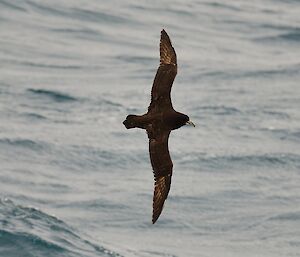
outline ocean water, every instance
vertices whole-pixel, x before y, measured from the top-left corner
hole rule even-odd
[[[50,256],[77,257],[81,256],[172,257],[279,257],[300,256],[300,2],[296,0],[235,1],[207,0],[171,1],[21,0],[0,0],[0,257],[35,257]],[[152,82],[159,63],[158,43],[162,27],[167,31],[177,52],[179,69],[172,93],[174,109],[189,115],[197,128],[188,127],[172,132],[169,144],[174,166],[172,187],[162,215],[155,225],[151,225],[153,182],[153,176],[148,154],[148,143],[146,133],[140,130],[126,130],[122,123],[128,113],[143,114],[148,107]]]

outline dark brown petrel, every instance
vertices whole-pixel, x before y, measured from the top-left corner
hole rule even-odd
[[[180,128],[181,126],[189,124],[195,126],[189,119],[187,115],[177,112],[173,108],[170,95],[173,82],[177,73],[177,61],[176,54],[169,37],[165,30],[161,30],[160,51],[160,64],[154,80],[151,95],[151,102],[147,113],[143,115],[128,115],[123,123],[127,129],[134,128],[141,128],[146,130],[149,138],[149,150],[151,162],[154,173],[155,184],[153,200],[153,208],[152,223],[154,224],[159,217],[162,211],[164,203],[168,195],[170,188],[173,165],[168,148],[168,139],[171,131]]]

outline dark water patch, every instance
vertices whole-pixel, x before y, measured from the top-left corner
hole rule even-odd
[[[77,18],[77,19],[90,21],[95,22],[102,22],[120,24],[127,24],[131,21],[128,19],[123,17],[110,14],[110,13],[92,10],[82,9],[77,8],[73,8],[72,11],[72,16]]]
[[[292,162],[293,163],[300,160],[300,156],[294,155],[284,155],[286,154],[279,155],[275,155],[265,154],[263,155],[256,155],[236,156],[230,156],[226,158],[228,162],[239,163],[244,163],[250,165],[277,165],[284,165],[288,164]]]
[[[77,101],[78,99],[74,97],[67,94],[58,92],[56,91],[40,89],[27,89],[27,91],[35,95],[41,96],[42,97],[46,97],[51,99],[57,102],[70,102]]]
[[[210,156],[204,156],[200,154],[193,154],[186,160],[181,160],[178,162],[182,165],[190,165],[195,168],[197,167],[200,169],[205,167],[210,169],[213,168],[215,169],[234,168],[240,169],[242,167],[243,171],[246,166],[251,167],[277,167],[296,168],[300,166],[300,155],[292,154],[272,154],[250,155],[246,155]]]
[[[3,83],[5,82],[0,82],[0,95],[3,94],[3,95],[7,95],[11,94],[11,85],[9,84]]]
[[[230,199],[230,201],[244,199],[250,200],[251,199],[257,199],[258,195],[259,197],[259,192],[253,191],[248,191],[241,189],[231,189],[229,190],[225,190],[219,193],[221,196],[227,199]]]
[[[51,29],[51,31],[56,32],[58,32],[64,34],[71,34],[69,35],[78,34],[91,34],[100,33],[99,31],[88,28],[71,28],[65,27],[67,28],[55,28]]]
[[[165,252],[151,251],[147,251],[143,250],[145,251],[141,251],[141,253],[144,253],[150,256],[170,257],[177,257],[179,256],[175,255]]]
[[[290,117],[290,115],[284,112],[280,111],[267,110],[263,110],[262,112],[267,115],[271,117],[277,117],[281,119],[289,119]]]
[[[126,110],[126,115],[130,113],[141,113],[141,114],[145,112],[145,110],[141,108],[131,107],[127,107]],[[125,115],[124,118],[126,117]]]
[[[13,256],[14,252],[18,257],[21,251],[24,255],[29,257],[38,256],[100,256],[108,256],[115,257],[120,255],[100,245],[97,245],[78,235],[76,231],[61,220],[53,216],[51,216],[37,209],[33,208],[16,205],[8,199],[0,200],[0,235],[1,247],[0,252],[7,254],[2,256]]]
[[[181,9],[180,7],[178,8],[174,8],[175,7],[177,6],[173,5],[173,8],[169,8],[165,8],[164,11],[165,12],[166,12],[175,17],[183,17],[184,19],[184,16],[188,18],[192,18],[197,16],[193,13],[193,12]],[[170,24],[170,28],[174,28],[174,29],[178,28],[175,26],[171,26]],[[158,9],[156,10],[159,11],[162,9],[160,8]]]
[[[63,184],[47,182],[46,177],[43,178],[46,179],[42,182],[37,182],[31,178],[33,177],[32,176],[33,172],[29,172],[25,170],[23,170],[17,174],[16,174],[15,170],[11,170],[11,173],[6,172],[4,175],[0,173],[0,178],[1,182],[7,185],[15,185],[17,186],[22,185],[23,188],[34,188],[40,192],[45,192],[54,194],[58,194],[67,193],[71,192],[71,188],[68,186]]]
[[[191,77],[190,80],[194,80],[196,81],[200,79],[212,79],[214,80],[218,78],[218,79],[227,80],[237,80],[249,78],[259,79],[260,78],[267,78],[267,79],[276,77],[280,77],[281,80],[283,75],[284,76],[299,76],[300,63],[294,64],[286,66],[279,66],[275,68],[271,69],[249,70],[238,70],[216,71],[203,72],[200,76],[198,74],[197,77]]]
[[[31,7],[35,9],[40,13],[45,14],[51,16],[58,16],[65,19],[70,18],[68,19],[76,20],[94,22],[99,23],[120,24],[126,24],[130,23],[130,19],[105,12],[103,12],[99,10],[91,10],[80,8],[57,8],[52,5],[52,6],[48,5],[44,2],[37,3],[29,0],[27,2]]]
[[[46,120],[47,118],[45,116],[35,113],[23,113],[21,114],[31,120]]]
[[[67,17],[68,13],[68,12],[62,10],[64,9],[53,8],[42,4],[42,2],[38,3],[33,1],[27,0],[27,3],[30,8],[31,6],[31,9],[36,10],[41,13],[46,14],[52,16],[56,15],[57,16]]]
[[[134,4],[129,4],[130,9],[134,9],[138,11],[140,13],[147,13],[147,14],[151,13],[155,13],[155,14],[159,13],[162,15],[168,16],[172,16],[179,17],[177,16],[186,17],[194,17],[195,15],[193,12],[185,10],[183,10],[180,6],[176,8],[176,6],[175,5],[171,5],[167,6],[166,5],[162,6],[158,6],[152,5],[145,6]],[[169,28],[171,28],[174,26],[171,24],[169,24]],[[186,3],[186,7],[188,4],[189,3]]]
[[[253,39],[255,40],[255,41],[264,43],[265,41],[266,43],[279,42],[296,43],[300,41],[300,28],[292,28],[292,29],[287,28],[287,30],[289,29],[289,31],[280,33],[276,35],[261,37]],[[284,27],[278,27],[278,29],[284,30]]]
[[[300,212],[290,212],[288,213],[280,214],[273,216],[268,219],[270,221],[294,221],[298,222],[299,221],[300,223]]]
[[[66,248],[63,247],[60,242],[55,242],[50,236],[46,239],[46,234],[51,235],[51,230],[54,230],[62,232],[68,232],[66,225],[61,221],[54,217],[46,214],[34,208],[20,206],[16,205],[11,201],[7,199],[0,200],[0,220],[5,221],[5,226],[3,226],[3,230],[0,230],[1,240],[5,245],[8,248],[13,245],[18,248],[24,248],[22,249],[29,252],[25,253],[29,256],[35,256],[34,254],[38,253],[51,254],[51,256],[66,251]],[[40,233],[39,231],[45,231]],[[30,255],[31,252],[34,255]]]
[[[77,146],[73,145],[75,146],[70,146],[63,149],[59,149],[57,154],[59,157],[51,161],[51,164],[61,167],[73,170],[80,171],[84,170],[88,171],[99,170],[101,166],[101,170],[110,170],[110,168],[117,169],[131,167],[133,163],[137,165],[145,162],[148,163],[147,153],[140,153],[142,152],[134,153],[125,151],[113,150],[106,150],[94,147],[88,146]]]
[[[155,62],[157,62],[157,58],[152,57],[138,56],[137,56],[120,55],[115,57],[118,60],[120,60],[124,62],[125,63],[129,63],[146,64],[151,64]]]
[[[1,5],[5,6],[2,8],[8,8],[13,10],[14,11],[18,11],[27,12],[27,10],[19,4],[19,5],[14,4],[12,1],[8,1],[0,0],[0,7]]]
[[[181,195],[173,196],[171,195],[167,197],[172,201],[184,203],[190,205],[196,205],[201,206],[201,209],[208,211],[221,211],[219,208],[221,208],[220,203],[226,201],[230,201],[244,199],[256,199],[259,192],[246,190],[241,188],[237,189],[232,189],[230,188],[226,190],[221,190],[219,191],[209,195],[208,197],[199,195],[197,196],[179,196]]]
[[[99,210],[107,212],[115,211],[119,211],[130,208],[124,204],[116,203],[102,199],[94,199],[96,200],[76,201],[69,201],[68,203],[60,204],[56,204],[57,207],[66,207],[76,209],[95,210],[99,211]]]
[[[204,197],[199,196],[201,195],[193,196],[189,196],[177,195],[175,196],[171,194],[171,195],[168,196],[168,199],[170,199],[170,201],[179,202],[183,202],[193,204],[197,204],[202,203],[204,202],[209,203],[209,202],[208,198]]]
[[[196,108],[198,111],[212,113],[218,115],[232,115],[237,114],[242,112],[238,109],[234,107],[224,106],[200,106]]]
[[[203,74],[202,72],[201,77],[210,77],[214,78],[216,77],[220,77],[222,78],[227,76],[227,73],[224,71],[203,71]],[[198,74],[197,76],[199,76]]]
[[[97,101],[98,105],[103,106],[118,107],[123,107],[123,105],[117,102],[110,100],[102,98],[102,100],[101,98],[98,102]]]
[[[52,98],[49,98],[51,102],[47,101],[47,96],[45,97],[38,97],[38,95],[33,95],[29,96],[32,97],[30,102],[25,103],[21,103],[20,106],[21,107],[25,109],[32,110],[38,110],[46,114],[47,114],[46,119],[51,120],[55,122],[57,121],[58,123],[61,122],[69,123],[71,122],[67,119],[68,117],[64,114],[70,114],[72,111],[74,106],[68,106],[68,107],[56,104],[56,103],[60,103],[62,102],[57,102],[52,100]],[[73,104],[73,101],[69,102]]]
[[[240,8],[235,6],[229,5],[225,3],[215,2],[207,2],[203,4],[205,4],[205,5],[214,7],[220,9],[226,9],[236,12],[240,12],[244,10]]]
[[[20,185],[20,184],[24,185],[27,184],[23,181],[24,180],[20,181],[19,177],[13,176],[7,176],[7,174],[4,175],[0,174],[0,178],[1,182],[2,183],[6,185]],[[31,187],[33,183],[31,182],[29,184]]]
[[[300,131],[295,131],[297,132],[293,132],[291,133],[293,137],[298,139],[299,141],[300,139]]]
[[[274,2],[285,3],[289,4],[293,4],[297,3],[298,5],[299,1],[300,0],[273,0]]]
[[[8,185],[13,185],[18,186],[22,185],[23,188],[33,189],[39,192],[45,192],[55,194],[69,193],[73,190],[68,185],[57,182],[51,182],[48,175],[40,174],[38,175],[43,179],[39,180],[33,179],[37,168],[32,169],[17,169],[13,168],[11,169],[3,168],[0,176],[0,180],[3,184]],[[24,199],[22,196],[22,200],[26,200],[27,202],[31,202],[44,203],[44,201],[37,199],[32,198],[28,199]]]
[[[42,205],[48,205],[53,203],[53,201],[48,199],[42,199],[41,197],[37,196],[32,196],[26,195],[25,191],[24,194],[17,191],[16,192],[12,192],[8,195],[6,196],[10,198],[10,199],[14,199],[19,202],[25,203],[29,205],[33,204],[37,206]],[[5,201],[7,200],[3,200],[1,201]],[[20,186],[20,181],[19,184]],[[46,175],[45,177],[47,177]]]
[[[20,256],[24,257],[47,256],[76,256],[56,244],[52,243],[32,234],[28,233],[20,233],[16,232],[12,233],[8,231],[2,230],[0,228],[0,239],[1,243],[0,254],[2,256]]]
[[[270,70],[265,70],[249,71],[243,72],[241,75],[241,77],[249,78],[253,77],[257,78],[258,77],[271,77],[277,75],[277,76],[281,74],[281,75],[289,72],[289,70],[283,69],[274,69]]]
[[[5,145],[30,149],[35,151],[39,151],[48,148],[48,146],[45,142],[41,142],[35,141],[28,139],[17,139],[1,138],[0,140],[0,144]]]
[[[39,63],[27,61],[18,62],[18,63],[24,65],[26,67],[42,68],[48,70],[48,69],[67,70],[78,70],[83,68],[82,66],[76,65],[67,65],[51,64]]]
[[[271,127],[269,128],[261,128],[260,130],[267,134],[268,134],[277,138],[281,140],[289,140],[294,142],[300,140],[300,131],[292,131],[288,129],[279,129]]]
[[[266,199],[272,202],[279,203],[280,203],[281,206],[287,206],[291,204],[293,201],[296,205],[298,203],[299,197],[297,195],[293,196],[288,195],[290,196],[279,195],[280,194],[276,195],[268,196]],[[273,181],[269,178],[260,176],[257,176],[257,179],[264,181],[268,181],[272,182]]]
[[[263,24],[260,24],[260,27],[269,29],[279,31],[289,32],[294,31],[300,31],[300,27],[287,25],[278,24],[274,24],[267,23]]]
[[[79,39],[99,41],[103,41],[107,42],[107,39],[104,34],[97,30],[90,29],[86,28],[77,29],[73,28],[57,28],[55,29],[51,29],[52,32],[58,33],[64,36],[73,37],[71,38]]]
[[[296,41],[296,42],[300,41],[300,28],[299,30],[292,32],[287,33],[279,35],[278,38],[290,41]]]
[[[272,69],[248,71],[241,72],[240,74],[236,74],[236,78],[270,78],[282,76],[286,76],[299,75],[299,70],[300,66],[299,64],[295,64],[297,65],[293,65],[284,67],[279,67]]]

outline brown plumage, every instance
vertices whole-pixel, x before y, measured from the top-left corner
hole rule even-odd
[[[171,99],[171,91],[172,85],[177,73],[177,61],[176,54],[169,37],[165,30],[161,30],[160,51],[160,64],[155,77],[154,80],[151,93],[151,102],[148,108],[148,112],[143,115],[128,115],[126,119],[123,123],[127,129],[134,128],[141,128],[146,130],[149,138],[149,149],[151,164],[153,169],[155,182],[154,187],[152,223],[155,223],[162,211],[166,199],[170,190],[173,165],[168,148],[168,139],[171,131],[187,124],[195,125],[189,121],[189,118],[187,115],[177,112],[173,109]]]

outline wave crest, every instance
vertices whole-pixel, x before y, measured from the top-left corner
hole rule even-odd
[[[105,248],[105,247],[94,244],[78,235],[78,232],[61,220],[42,211],[35,208],[17,205],[12,201],[8,199],[0,199],[0,235],[1,241],[0,256],[19,256],[21,251],[26,256],[30,257],[37,256],[65,256],[73,257],[78,256],[103,256],[120,257],[121,255]]]
[[[78,99],[74,97],[67,94],[54,91],[50,90],[40,89],[28,89],[28,92],[33,93],[33,94],[42,96],[50,98],[53,100],[57,102],[66,102],[77,101]]]

